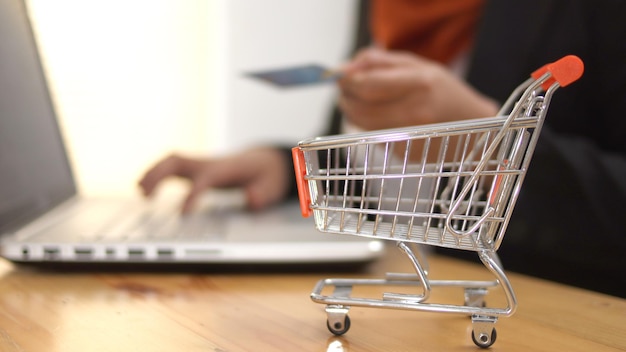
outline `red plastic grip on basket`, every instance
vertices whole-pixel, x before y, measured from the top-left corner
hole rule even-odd
[[[306,171],[306,167],[304,155],[303,151],[298,147],[293,147],[292,150],[292,154],[294,165],[296,180],[296,184],[298,192],[301,212],[303,217],[307,218],[313,213],[309,205],[311,201],[310,193],[308,187],[307,182],[305,179]]]
[[[494,206],[499,194],[503,176],[502,174],[496,174],[494,184],[491,195],[488,202],[489,206]],[[509,163],[510,162],[506,159],[498,166],[497,170],[500,171],[505,170]]]
[[[533,79],[538,79],[547,72],[551,72],[551,76],[547,81],[542,84],[542,88],[546,90],[557,81],[562,88],[576,81],[582,76],[584,69],[584,63],[580,58],[574,55],[568,55],[552,63],[547,64],[533,72],[531,75]]]

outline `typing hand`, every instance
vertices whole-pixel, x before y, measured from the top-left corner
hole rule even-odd
[[[290,174],[288,169],[289,165],[281,151],[273,148],[255,148],[233,155],[216,158],[194,158],[173,154],[159,161],[147,171],[138,183],[145,196],[150,197],[155,191],[160,182],[169,177],[181,177],[190,181],[190,187],[181,209],[184,214],[192,211],[202,193],[211,188],[241,188],[245,190],[247,204],[250,209],[261,209],[282,200],[287,194],[290,182],[287,178]]]

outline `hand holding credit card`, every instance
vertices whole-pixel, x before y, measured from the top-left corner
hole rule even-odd
[[[250,72],[246,73],[247,76],[261,80],[283,88],[335,82],[342,75],[341,71],[324,67],[318,64],[308,64],[304,65],[276,69],[266,70]]]

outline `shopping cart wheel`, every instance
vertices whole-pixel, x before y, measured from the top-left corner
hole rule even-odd
[[[348,315],[346,315],[343,320],[343,322],[338,321],[334,321],[332,324],[330,320],[327,320],[327,326],[330,332],[337,336],[339,336],[345,334],[349,329],[351,325],[351,323],[350,319]]]
[[[338,336],[345,334],[349,330],[351,323],[348,314],[350,306],[338,305],[327,305],[325,309],[327,314],[327,327],[329,331]]]
[[[479,315],[477,314],[472,316],[472,334],[471,336],[474,343],[479,347],[483,348],[487,348],[494,344],[496,340],[497,336],[496,330],[494,325],[497,321],[497,317],[493,316]]]
[[[488,348],[494,344],[496,340],[497,336],[497,332],[495,328],[493,328],[491,332],[491,334],[480,333],[477,339],[474,331],[473,330],[471,336],[474,343],[479,347],[484,348]]]

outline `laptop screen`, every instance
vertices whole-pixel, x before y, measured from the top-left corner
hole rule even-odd
[[[72,196],[76,191],[73,178],[62,140],[32,31],[25,6],[22,0],[1,0],[0,5],[0,233],[8,232],[12,228],[41,214],[51,207]]]

